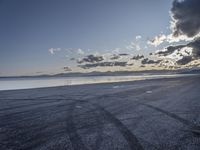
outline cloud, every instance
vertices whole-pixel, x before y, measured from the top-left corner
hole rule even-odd
[[[191,41],[195,38],[189,37],[188,37],[185,35],[181,35],[177,37],[174,37],[172,33],[168,35],[161,34],[156,36],[152,39],[148,41],[147,42],[148,45],[151,45],[156,47],[165,42],[172,43],[183,41]]]
[[[200,11],[199,7],[200,5],[200,1],[198,0],[174,0],[172,6],[170,13],[171,19],[170,24],[171,34],[167,35],[161,34],[157,36],[156,36],[151,40],[147,42],[147,43],[156,47],[157,46],[164,42],[173,43],[173,42],[186,41],[190,41],[194,40],[194,38],[200,37]]]
[[[167,37],[166,35],[162,34],[159,35],[154,37],[154,39],[148,41],[147,43],[150,45],[152,45],[156,47],[165,41],[166,41]]]
[[[73,54],[84,55],[86,50],[85,50],[78,48],[79,49],[67,48],[63,49],[59,48],[51,48],[47,50],[52,54],[55,54],[57,52],[63,50],[61,51],[65,51],[68,53],[66,54],[69,54],[64,56],[69,57],[68,55],[70,54]]]
[[[169,46],[165,48],[162,50],[158,50],[155,54],[159,56],[167,56],[173,53],[174,53],[175,50],[179,50],[184,47],[186,46],[184,45],[179,45],[177,46]]]
[[[117,55],[121,56],[128,56],[130,54],[124,53],[121,53]]]
[[[157,64],[161,62],[161,60],[151,60],[147,58],[146,58],[142,60],[141,63],[141,64],[145,65],[143,64]]]
[[[116,62],[102,62],[91,64],[78,65],[78,67],[85,69],[87,69],[97,67],[112,67],[116,66],[120,67],[124,67],[128,65],[127,62],[120,62],[114,61]]]
[[[137,40],[141,39],[143,37],[140,35],[138,35],[134,38]]]
[[[112,50],[112,53],[119,53],[120,52],[120,48],[116,48]]]
[[[175,62],[179,65],[185,65],[192,61],[192,56],[183,56],[182,58]]]
[[[169,68],[173,68],[178,66],[175,65],[177,65],[176,61],[172,59],[166,58],[162,60],[159,64],[160,67]]]
[[[85,53],[82,49],[78,48],[80,49],[77,49],[77,53],[80,55],[84,55]]]
[[[135,60],[139,60],[145,57],[143,56],[145,55],[135,55],[137,56],[133,56],[131,59]]]
[[[76,59],[74,58],[70,58],[71,61],[74,61]]]
[[[200,38],[198,38],[193,41],[187,44],[187,46],[193,48],[193,52],[192,52],[194,57],[197,58],[199,58],[200,56]]]
[[[188,37],[193,37],[199,34],[200,30],[200,11],[199,7],[200,5],[200,1],[198,0],[181,0],[183,1],[178,0],[174,0],[171,10],[172,21],[171,25],[172,23],[173,36],[176,37],[180,36],[181,35],[185,35]]]
[[[137,42],[131,42],[130,44],[126,46],[126,49],[131,50],[135,50],[140,51],[141,49],[140,44]]]
[[[64,69],[64,71],[68,72],[73,70],[69,67],[67,66],[62,68]]]
[[[135,44],[136,43],[132,42],[130,44],[126,46],[126,49],[130,50],[134,50],[135,48]]]
[[[81,64],[82,63],[87,63],[85,62],[94,63],[99,62],[104,60],[103,56],[89,55],[87,56],[86,57],[82,59],[77,61],[77,63]]]
[[[55,54],[55,52],[61,51],[61,48],[51,48],[47,50],[52,54]]]
[[[114,60],[121,58],[120,57],[120,56],[115,54],[109,59]]]
[[[131,50],[135,50],[140,51],[141,49],[141,45],[140,47],[141,41],[142,36],[141,35],[137,35],[135,38],[135,40],[130,43],[130,44],[126,46],[126,49]]]
[[[200,57],[200,38],[198,38],[187,44],[182,45],[170,46],[167,47],[162,50],[158,50],[155,54],[156,55],[160,56],[158,57],[174,59],[177,63],[179,65],[184,65],[194,60],[198,60]]]
[[[193,63],[193,61],[198,60],[200,59],[200,11],[199,7],[200,5],[200,1],[198,0],[174,0],[172,4],[172,7],[170,12],[171,20],[170,25],[171,33],[168,35],[161,34],[157,36],[153,39],[147,42],[152,45],[157,46],[164,42],[173,43],[173,45],[167,46],[167,47],[161,50],[156,51],[155,55],[156,55],[163,59],[163,60],[167,59],[171,59],[175,62],[174,65],[177,66],[184,65],[188,64],[189,65]],[[174,45],[176,42],[180,42],[181,41],[185,41],[184,43],[188,42],[186,43],[188,44],[182,44]]]
[[[156,55],[161,56],[167,56],[174,53],[174,52],[178,52],[176,53],[179,54],[190,55],[195,58],[199,58],[200,56],[200,38],[198,38],[194,40],[193,41],[188,43],[189,44],[179,45],[173,46],[169,46],[165,48],[163,49],[165,50],[158,50],[156,53]]]

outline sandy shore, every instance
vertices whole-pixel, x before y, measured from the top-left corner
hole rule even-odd
[[[184,77],[168,79],[159,79],[128,82],[102,84],[65,86],[61,87],[8,91],[0,91],[0,150],[28,150],[33,149],[48,150],[55,149],[60,150],[64,149],[69,150],[127,150],[132,149],[143,150],[168,149],[173,150],[181,149],[200,150],[200,145],[200,76],[193,77]]]

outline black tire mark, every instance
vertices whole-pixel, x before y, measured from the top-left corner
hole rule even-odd
[[[71,107],[70,105],[70,109],[68,111],[68,116],[66,121],[67,125],[66,129],[70,140],[73,148],[75,149],[73,150],[87,150],[87,149],[83,143],[81,138],[78,134],[77,131],[77,127],[76,129],[73,119],[74,121],[73,114],[76,104],[75,102]]]
[[[56,96],[56,98],[59,97],[63,97],[58,99],[66,100],[66,99],[65,95],[55,94],[57,95],[43,96],[33,97],[35,98],[31,97],[23,98],[0,98],[0,102],[1,100],[5,100],[8,101],[6,100],[11,101],[19,101],[34,100],[34,101],[41,100],[54,100]],[[63,98],[65,99],[62,99]]]
[[[100,114],[96,113],[98,115],[94,118],[96,119],[97,133],[97,137],[95,143],[95,145],[91,148],[96,150],[100,149],[101,145],[103,141],[103,135],[102,137],[104,126],[105,125],[102,121],[102,116],[97,116]]]
[[[121,121],[114,117],[111,113],[107,111],[102,107],[96,104],[90,103],[87,101],[76,101],[78,102],[73,104],[75,105],[72,107],[71,108],[70,112],[72,113],[74,108],[76,104],[82,102],[91,104],[97,108],[97,111],[99,111],[101,116],[102,116],[111,123],[115,126],[116,126],[119,131],[123,136],[129,145],[132,150],[143,150],[143,148],[136,137],[132,133]],[[78,139],[79,142],[77,143],[82,143],[80,144],[83,145],[81,140],[77,133],[77,129],[75,127],[75,123],[74,125],[73,120],[72,114],[69,115],[70,121],[72,121],[72,122],[68,125],[72,127],[72,130],[70,127],[70,132],[75,133],[76,139]],[[102,141],[102,136],[101,138],[102,130],[103,129],[99,130],[98,136],[97,135],[98,139],[96,141],[96,145],[95,149],[96,149],[100,148],[100,144]],[[76,140],[75,142],[74,139],[74,137],[72,137],[72,146],[74,142],[76,145],[77,146],[76,142],[78,141]],[[98,137],[99,135],[101,137]],[[102,124],[101,122],[100,124]],[[71,141],[71,138],[70,139]]]
[[[53,100],[51,101],[43,102],[37,103],[39,102],[34,103],[24,104],[17,106],[14,107],[14,106],[9,107],[0,109],[0,112],[3,111],[15,109],[26,107],[29,107],[37,105],[46,104],[54,102],[59,102],[59,100]]]
[[[13,114],[6,114],[2,116],[0,116],[0,118],[2,122],[0,123],[0,127],[11,127],[15,125],[17,121],[18,122],[26,121],[27,122],[32,120],[33,118],[33,117],[37,117],[37,116],[39,117],[43,112],[51,110],[50,111],[54,114],[59,113],[65,110],[65,112],[66,110],[67,112],[66,107],[67,106],[75,105],[73,104],[78,102],[68,102],[70,103],[65,103],[57,104],[54,108],[50,108],[54,106],[50,106],[43,108],[45,106],[40,106],[36,108],[34,108],[30,110],[18,112],[14,112]],[[20,115],[23,114],[27,114],[25,115],[32,116],[28,118],[26,116],[25,119],[17,119],[19,114]],[[89,110],[82,113],[88,113],[96,111],[95,107],[94,109]],[[73,117],[78,117],[84,114],[74,114]],[[35,114],[35,113],[39,113],[40,114]],[[56,108],[59,107],[59,109]],[[9,121],[10,123],[7,122]]]
[[[96,150],[100,149],[101,144],[103,141],[103,135],[102,137],[104,126],[106,124],[104,124],[101,113],[98,112],[96,108],[92,108],[92,109],[85,111],[80,114],[76,115],[78,114],[74,114],[73,117],[79,117],[83,115],[85,115],[85,113],[90,113],[92,112],[96,114],[94,120],[95,118],[96,123],[95,121],[95,124],[88,125],[77,128],[75,129],[85,129],[83,128],[88,129],[93,128],[95,126],[97,134],[96,137],[96,141],[95,139],[94,145],[91,145],[91,149],[94,150],[92,149]],[[79,106],[81,102],[81,104],[85,101],[77,101],[79,102],[75,102],[75,106],[76,105],[78,104]],[[87,120],[86,118],[85,120]]]
[[[75,131],[70,129],[69,132],[66,132],[66,128],[59,128],[57,127],[59,124],[66,123],[66,120],[72,119],[74,118],[69,118],[69,116],[61,118],[58,118],[52,122],[47,122],[43,125],[37,127],[34,125],[28,127],[30,128],[33,133],[37,133],[36,134],[32,134],[30,138],[29,139],[30,132],[29,132],[30,130],[26,130],[18,134],[19,145],[11,142],[6,144],[6,146],[18,148],[25,150],[27,150],[40,147],[41,146],[45,144],[43,143],[47,143],[48,144],[50,140],[53,141],[55,140],[52,140],[60,137],[66,134],[67,135],[71,135],[73,136],[75,132],[73,132]],[[10,136],[5,139],[5,137],[3,141],[8,141],[8,139],[12,141],[14,141],[16,140],[16,136]],[[21,128],[17,126],[20,125],[15,123],[15,128],[14,130],[19,129]],[[84,127],[79,127],[81,128],[76,128],[76,131],[80,129],[80,130],[86,128]],[[44,130],[49,128],[51,128],[51,132],[47,131]],[[66,113],[70,113],[67,111],[69,110],[61,110],[63,111]],[[77,138],[75,136],[74,141],[77,142]],[[70,106],[70,110],[69,111],[71,111],[71,107],[75,106],[73,102],[73,106]],[[57,113],[58,113],[61,111],[60,109]],[[11,134],[14,131],[10,131]],[[72,127],[74,128],[75,126],[73,125]],[[54,115],[56,112],[53,112]],[[79,149],[83,149],[81,148],[76,148]],[[7,135],[7,133],[4,134]],[[23,144],[26,143],[26,145]],[[1,141],[0,143],[1,145]],[[76,142],[75,144],[77,144]],[[1,146],[0,148],[1,150]],[[84,148],[83,150],[85,150]],[[41,132],[38,132],[39,131]],[[26,138],[27,137],[29,138]]]
[[[2,117],[0,116],[1,121],[0,126],[2,128],[4,127],[9,128],[7,127],[11,128],[15,126],[17,122],[27,122],[31,121],[36,118],[38,118],[44,113],[48,113],[49,111],[54,114],[57,114],[66,111],[66,106],[69,106],[75,103],[73,102],[74,103],[70,102],[72,103],[60,104],[55,105],[57,106],[52,106],[52,105],[47,107],[47,106],[38,107],[30,110],[28,111],[24,111],[17,113],[16,112],[12,114],[7,114]],[[62,105],[62,109],[60,108],[58,109],[57,107],[61,107]],[[22,113],[23,117],[21,115]]]
[[[0,100],[7,100],[14,101],[12,100],[16,101],[21,100],[19,101],[23,100],[21,101],[26,100],[34,100],[39,99],[43,98],[41,99],[51,97],[53,96],[40,96],[32,98],[28,96],[27,98],[5,98],[7,99],[3,98],[0,98]],[[52,95],[55,96],[61,96],[59,95]]]
[[[151,108],[164,114],[180,122],[188,127],[189,127],[189,131],[193,132],[194,133],[200,133],[200,126],[197,125],[191,122],[190,121],[183,118],[175,114],[159,108],[151,105],[150,104],[140,103],[139,104],[146,106],[146,107]]]
[[[47,106],[39,105],[35,108],[31,108],[31,110],[29,107],[29,110],[16,111],[11,113],[4,112],[3,115],[0,115],[1,120],[0,125],[1,126],[5,124],[6,126],[5,122],[11,120],[12,122],[13,117],[15,121],[16,120],[15,118],[20,115],[27,115],[25,114],[31,115],[38,111],[39,111],[43,108],[45,108],[45,110],[48,108],[50,108],[57,104],[58,105],[63,105],[61,102],[61,104],[58,102],[52,102],[51,104],[53,105]]]
[[[61,119],[58,118],[58,119],[51,122],[46,123],[39,126],[36,125],[28,126],[28,128],[21,132],[17,132],[17,134],[16,135],[15,130],[20,130],[22,129],[20,123],[15,124],[15,126],[14,131],[12,130],[8,130],[10,131],[2,134],[6,136],[6,137],[2,139],[2,143],[4,140],[6,143],[7,148],[11,148],[12,147],[14,149],[27,150],[31,149],[36,148],[51,139],[57,137],[55,136],[60,136],[66,132],[64,132],[59,130],[55,127],[61,122],[65,122],[67,118]],[[44,131],[50,127],[54,129],[53,131],[51,128],[51,132]],[[13,141],[16,141],[17,139],[18,143],[13,143]],[[15,135],[11,133],[15,132]],[[31,133],[30,131],[31,128]],[[9,133],[11,134],[8,134]]]
[[[90,128],[95,126],[97,134],[96,137],[96,139],[93,146],[92,144],[91,147],[92,150],[96,150],[100,149],[101,145],[103,141],[103,132],[105,124],[103,121],[103,119],[101,113],[95,108],[91,108],[93,109],[88,110],[82,113],[86,114],[84,113],[90,113],[92,112],[96,114],[95,116],[95,120],[96,120],[95,124],[89,125],[92,127],[87,126],[87,128]],[[77,115],[80,116],[82,115]]]
[[[143,150],[143,148],[141,144],[139,142],[135,135],[133,135],[131,131],[118,119],[113,116],[110,112],[106,110],[102,107],[96,104],[93,104],[102,114],[108,121],[117,127],[117,128],[126,140],[132,150]]]
[[[91,104],[96,107],[96,109],[102,114],[100,115],[105,117],[104,118],[114,125],[119,131],[123,136],[129,145],[132,150],[143,150],[143,148],[141,144],[139,142],[135,135],[133,135],[133,133],[118,119],[109,112],[99,105],[95,103],[93,103],[92,104],[91,99],[87,100],[76,100],[78,101],[83,103],[83,102]]]
[[[32,105],[28,105],[31,106],[29,108],[29,110],[25,110],[21,111],[23,110],[17,111],[16,111],[13,113],[7,113],[6,115],[4,111],[3,117],[6,117],[18,115],[30,112],[36,110],[40,110],[43,106],[44,108],[43,104],[53,104],[49,106],[48,107],[51,107],[55,105],[55,103],[57,103],[59,104],[55,106],[57,107],[61,107],[72,104],[73,103],[75,102],[64,103],[58,100],[55,100],[51,102],[44,102]],[[32,107],[34,108],[30,108],[32,106],[37,106],[36,108]],[[45,108],[47,108],[47,107],[46,105]],[[10,110],[9,108],[8,110]],[[0,116],[1,118],[1,114]]]

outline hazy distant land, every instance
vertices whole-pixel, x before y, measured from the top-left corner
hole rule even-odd
[[[156,74],[162,74],[160,75],[167,74],[188,74],[186,73],[192,74],[196,73],[200,74],[200,70],[199,68],[197,69],[188,69],[170,70],[152,70],[134,71],[117,71],[111,72],[113,71],[103,72],[94,71],[92,72],[71,72],[55,74],[49,75],[51,74],[44,74],[28,76],[27,75],[17,76],[0,76],[0,80],[2,78],[27,78],[50,77],[76,77],[93,76],[119,76],[136,75],[142,75],[147,74],[151,75]]]

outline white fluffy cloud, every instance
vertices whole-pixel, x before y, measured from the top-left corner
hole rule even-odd
[[[77,49],[77,53],[80,55],[84,55],[85,53],[82,49],[78,48],[80,49]]]
[[[138,35],[134,38],[137,40],[141,39],[143,37],[140,35]]]
[[[155,36],[151,41],[150,39],[147,43],[150,45],[152,45],[156,47],[163,43],[164,42],[172,43],[177,42],[184,41],[188,42],[193,40],[195,38],[199,36],[200,35],[198,35],[194,37],[188,37],[185,35],[179,35],[178,37],[174,37],[172,33],[168,35],[162,34]]]
[[[55,52],[61,51],[61,48],[51,48],[47,50],[52,54],[52,55],[56,53]]]
[[[137,35],[135,38],[135,40],[130,43],[130,44],[126,46],[126,49],[131,50],[135,50],[140,51],[141,49],[141,45],[140,47],[141,41],[140,41],[142,37],[141,35]]]

